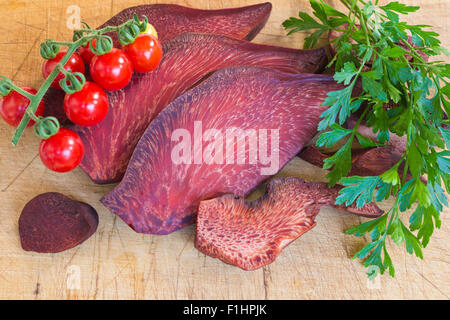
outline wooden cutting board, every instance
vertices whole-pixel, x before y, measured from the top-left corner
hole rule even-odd
[[[443,213],[441,230],[437,231],[426,249],[422,261],[407,254],[403,246],[390,245],[391,256],[396,266],[396,279],[384,276],[374,283],[368,283],[362,263],[350,257],[366,243],[367,239],[344,235],[343,231],[366,220],[329,208],[323,208],[317,220],[317,226],[286,248],[274,263],[256,271],[246,272],[201,254],[193,247],[194,227],[189,227],[167,236],[142,235],[136,233],[99,203],[100,197],[111,190],[113,186],[97,186],[79,169],[66,174],[53,173],[42,165],[37,153],[39,141],[29,129],[15,149],[10,142],[14,130],[0,120],[0,298],[51,299],[255,299],[378,299],[382,298],[397,299],[448,299],[450,294],[449,256],[448,251],[450,225],[449,208]],[[157,2],[176,3],[193,7],[211,9],[242,6],[261,2],[257,0],[216,1],[212,0],[161,1],[125,0],[95,1],[88,0],[2,0],[0,15],[0,74],[10,77],[20,85],[38,87],[42,81],[40,68],[42,63],[39,53],[39,44],[46,38],[71,40],[71,30],[66,26],[69,15],[79,8],[83,19],[94,26],[100,25],[112,15],[129,6]],[[21,210],[27,201],[40,193],[50,191],[60,192],[91,204],[99,211],[100,223],[97,233],[80,246],[59,254],[40,254],[25,252],[20,247],[17,222]],[[299,10],[310,10],[307,0],[272,0],[273,10],[267,25],[257,37],[255,42],[301,48],[305,34],[301,33],[287,38],[281,24],[286,18],[297,15]],[[433,24],[445,47],[450,48],[450,1],[404,0],[405,3],[422,5],[420,13],[412,15],[406,19],[413,24]],[[324,171],[299,160],[284,169],[281,175],[295,175],[314,181],[324,181]],[[336,0],[327,3],[336,4]]]

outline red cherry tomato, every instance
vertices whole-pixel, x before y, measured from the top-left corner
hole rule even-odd
[[[85,70],[85,65],[81,56],[77,53],[73,53],[67,62],[64,67],[65,69],[75,73],[75,72],[79,72],[84,74]],[[61,60],[64,56],[68,50],[61,50],[56,56],[55,58],[51,59],[45,61],[42,67],[42,73],[44,78],[46,79]],[[60,72],[52,83],[51,86],[55,88],[60,89],[59,81],[64,78],[64,75]]]
[[[81,126],[92,126],[97,124],[104,119],[108,111],[108,97],[102,88],[95,83],[87,81],[81,90],[72,94],[66,94],[64,101],[64,109],[67,116],[74,123]]]
[[[90,47],[90,43],[89,41],[85,46],[81,46],[78,50],[78,52],[82,58],[85,63],[85,64],[89,65],[92,59],[95,55],[91,50]],[[93,39],[91,42],[92,42],[94,47],[96,46],[96,39]]]
[[[149,34],[143,33],[138,36],[134,42],[124,47],[124,51],[128,56],[132,62],[134,71],[139,72],[148,72],[153,70],[157,68],[161,61],[163,52],[159,41],[153,36]]]
[[[43,139],[40,144],[39,154],[42,161],[47,168],[57,172],[67,172],[72,170],[80,164],[84,153],[84,146],[80,136],[71,130],[62,128],[56,134],[47,139]]]
[[[119,90],[126,86],[130,81],[132,76],[133,71],[132,64],[126,54],[119,49],[113,48],[111,52],[101,55],[95,56],[92,60],[90,66],[90,73],[94,81],[104,89],[112,91],[115,90]]]
[[[28,98],[22,95],[15,91],[11,91],[8,95],[0,99],[0,113],[3,118],[6,122],[12,126],[17,127],[19,124],[30,102]],[[42,116],[44,112],[44,104],[42,100],[38,106],[35,113],[36,116]],[[36,94],[38,90],[28,87],[20,87],[24,90],[32,94]],[[31,127],[35,122],[32,120],[28,123],[27,127]]]

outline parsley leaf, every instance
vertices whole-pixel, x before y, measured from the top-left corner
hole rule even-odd
[[[341,189],[339,193],[340,193],[336,200],[336,204],[341,205],[345,203],[348,206],[352,204],[356,199],[357,208],[361,208],[367,203],[371,203],[375,189],[380,179],[379,177],[371,176],[363,177],[355,176],[352,177],[343,177],[340,181],[346,188]]]
[[[347,175],[351,168],[351,147],[353,139],[348,139],[344,146],[337,151],[334,155],[324,160],[324,169],[328,169],[333,168],[326,176],[329,180],[330,185],[335,185],[339,180],[343,176]]]
[[[350,82],[354,77],[354,76],[358,74],[358,71],[355,66],[353,62],[346,62],[342,70],[335,73],[334,78],[338,83],[344,83],[344,85],[348,85]]]
[[[408,6],[395,1],[396,2],[391,2],[384,6],[381,6],[380,8],[386,11],[394,11],[403,14],[408,14],[408,13],[417,11],[420,7],[416,6]]]
[[[327,96],[323,103],[326,106],[331,106],[320,115],[323,120],[319,124],[318,129],[323,130],[330,126],[336,122],[336,119],[339,115],[339,123],[342,125],[351,113],[351,109],[355,107],[355,104],[352,105],[350,100],[353,88],[353,85],[350,85],[341,90],[328,92]]]
[[[322,133],[317,141],[317,146],[321,147],[325,146],[326,147],[330,147],[332,146],[342,139],[350,134],[351,134],[352,130],[343,128],[339,125],[335,123],[335,124],[331,125],[331,131],[326,131]]]

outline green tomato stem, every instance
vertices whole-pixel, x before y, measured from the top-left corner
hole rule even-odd
[[[24,90],[20,87],[11,82],[10,85],[13,91],[15,91],[31,100],[36,96]]]
[[[66,46],[70,47],[73,43],[74,42],[64,42],[52,41],[52,45],[53,44],[61,46]]]

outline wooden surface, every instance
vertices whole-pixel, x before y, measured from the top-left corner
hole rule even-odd
[[[80,169],[66,174],[57,174],[46,169],[41,163],[37,153],[39,141],[29,129],[15,149],[10,142],[14,130],[0,120],[0,298],[53,299],[223,299],[319,299],[374,299],[387,298],[448,299],[450,294],[449,255],[448,250],[450,221],[447,208],[442,217],[443,224],[424,251],[424,261],[408,255],[403,246],[390,245],[391,256],[396,266],[397,275],[395,279],[385,276],[376,283],[368,284],[361,261],[351,259],[354,253],[362,247],[367,239],[344,235],[344,230],[365,220],[328,208],[323,208],[317,220],[317,226],[286,248],[274,263],[257,271],[246,272],[201,254],[193,247],[194,227],[189,227],[167,236],[138,235],[122,221],[103,207],[98,200],[113,186],[95,186]],[[42,61],[39,55],[39,44],[45,37],[68,41],[72,32],[66,27],[67,9],[70,5],[79,5],[83,19],[95,27],[125,7],[157,1],[131,0],[94,1],[90,0],[2,0],[0,12],[0,74],[10,77],[20,85],[39,86],[42,81],[40,70]],[[80,246],[60,254],[40,254],[25,252],[20,247],[17,222],[21,210],[27,201],[38,194],[46,191],[57,191],[91,204],[98,210],[100,221],[98,232]],[[283,20],[309,7],[307,0],[273,0],[273,9],[269,22],[254,42],[301,47],[304,33],[287,38],[280,24]],[[450,48],[450,0],[431,1],[402,1],[412,4],[421,3],[421,12],[407,19],[416,24],[434,24],[445,47]],[[324,172],[300,160],[286,167],[282,174],[299,176],[316,181],[323,180]],[[226,1],[204,0],[165,1],[207,9],[241,6],[260,2],[240,0]]]

